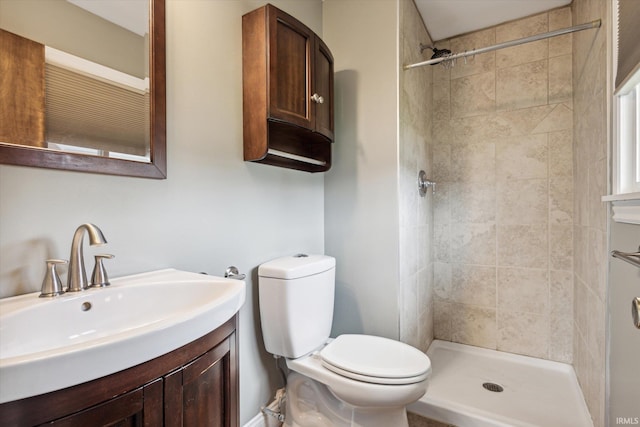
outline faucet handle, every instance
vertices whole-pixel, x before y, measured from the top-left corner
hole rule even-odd
[[[41,293],[38,297],[52,297],[64,294],[63,286],[59,276],[55,267],[59,264],[67,264],[68,260],[56,259],[46,259],[47,267],[46,272],[42,284],[41,289]]]
[[[93,270],[91,283],[89,287],[102,287],[109,286],[110,284],[106,271],[103,264],[103,259],[111,259],[115,257],[114,255],[110,254],[99,254],[95,256],[95,265]]]

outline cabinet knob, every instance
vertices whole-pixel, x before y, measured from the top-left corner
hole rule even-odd
[[[311,100],[319,104],[323,104],[324,102],[324,98],[316,93],[315,93],[311,96]]]

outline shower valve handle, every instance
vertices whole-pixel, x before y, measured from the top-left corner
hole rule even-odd
[[[427,190],[430,186],[433,194],[435,194],[435,189],[436,183],[433,181],[427,179],[425,171],[421,170],[419,173],[418,182],[418,188],[420,196],[424,197],[426,195],[427,191]]]

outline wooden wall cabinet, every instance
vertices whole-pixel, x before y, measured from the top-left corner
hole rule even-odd
[[[271,5],[268,4],[243,16],[242,24],[243,36],[243,120],[244,160],[312,172],[327,171],[331,166],[331,145],[334,139],[334,85],[333,56],[324,42],[311,30],[295,18]]]
[[[160,357],[112,375],[62,390],[7,403],[0,405],[0,426],[29,426],[46,425],[60,427],[110,426],[165,427],[181,426],[234,427],[239,426],[238,407],[237,343],[236,335],[237,315],[217,329],[201,338]]]

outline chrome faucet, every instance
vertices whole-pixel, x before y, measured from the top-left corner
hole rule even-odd
[[[89,223],[85,223],[78,227],[75,232],[73,238],[70,257],[66,292],[74,292],[84,290],[88,288],[88,284],[86,272],[84,264],[83,247],[83,240],[85,231],[88,233],[91,246],[100,246],[106,244],[107,242],[101,230],[96,226]]]

